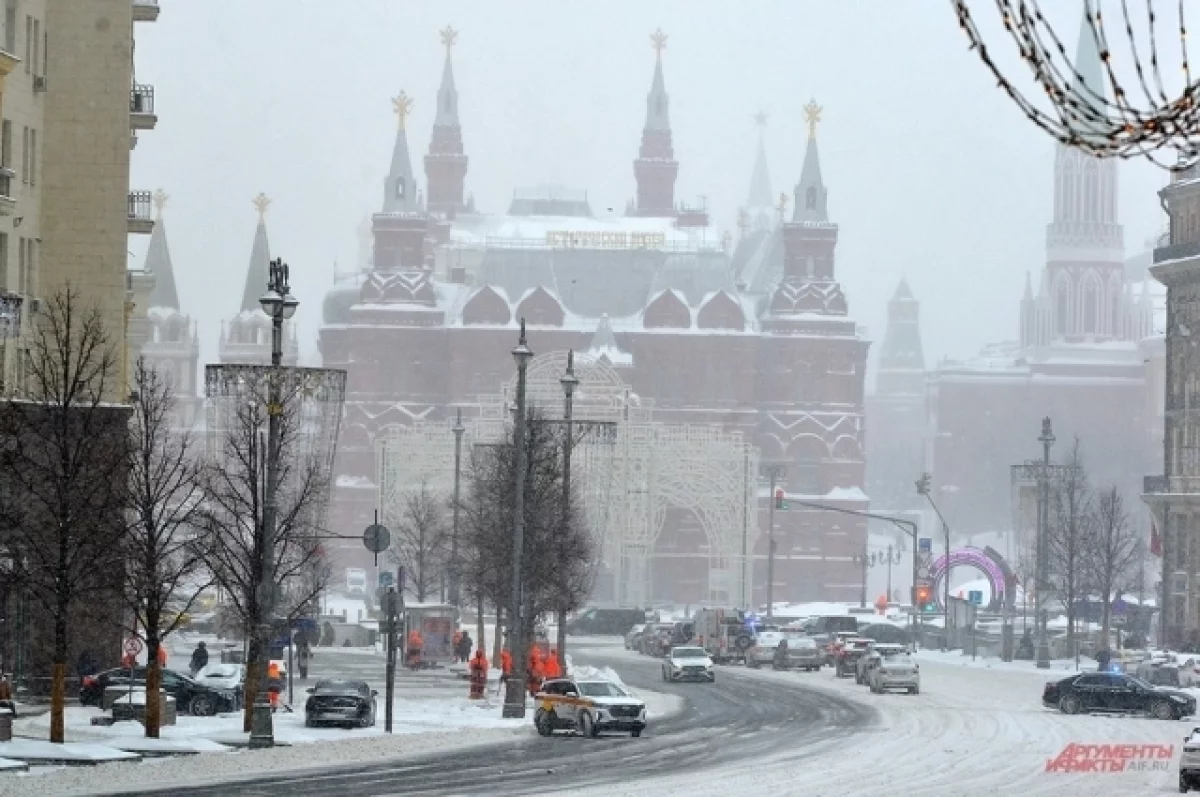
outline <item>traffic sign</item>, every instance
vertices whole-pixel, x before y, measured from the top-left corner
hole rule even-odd
[[[919,545],[918,549],[920,553],[932,553],[932,538],[919,538]]]
[[[376,523],[369,526],[365,529],[363,536],[363,543],[367,550],[377,554],[388,549],[390,545],[390,532],[385,526]]]
[[[394,585],[394,575],[389,571],[380,571],[378,574],[378,587],[385,588]]]
[[[142,641],[136,637],[130,637],[125,640],[123,647],[125,653],[129,655],[136,656],[140,655],[144,648]]]
[[[968,599],[970,603],[976,606],[982,606],[982,599],[983,595],[982,590],[968,590]]]
[[[1128,604],[1123,599],[1119,598],[1113,602],[1111,606],[1111,612],[1116,617],[1121,617],[1125,615],[1128,609]]]

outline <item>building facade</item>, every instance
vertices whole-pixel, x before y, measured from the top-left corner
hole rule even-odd
[[[866,509],[863,397],[867,342],[852,319],[834,267],[839,226],[831,221],[816,139],[820,108],[810,103],[808,147],[790,215],[767,213],[761,224],[743,225],[737,248],[711,224],[703,207],[687,207],[674,200],[680,164],[675,160],[663,61],[666,36],[654,33],[655,61],[638,158],[634,162],[635,195],[624,217],[594,215],[585,192],[555,186],[516,190],[507,211],[485,215],[462,197],[467,158],[450,50],[455,38],[442,32],[447,51],[430,151],[425,160],[427,193],[416,190],[406,134],[407,96],[393,102],[400,122],[380,212],[371,217],[372,255],[355,276],[334,288],[325,298],[319,348],[325,366],[347,369],[349,379],[332,522],[337,533],[354,534],[370,522],[378,505],[377,442],[389,427],[452,418],[458,408],[469,412],[511,378],[517,323],[526,320],[530,347],[540,353],[573,349],[611,364],[639,402],[653,406],[655,421],[671,424],[702,424],[740,433],[760,450],[763,461],[783,469],[778,484],[793,501],[789,511],[775,513],[775,600],[858,599],[865,526],[858,519],[802,507],[801,501]],[[709,581],[707,544],[697,519],[683,507],[666,507],[649,561],[650,598],[684,603],[733,598]],[[766,599],[767,536],[757,532],[752,551],[755,605]],[[750,201],[757,210],[771,204],[764,157],[755,168]],[[360,546],[339,549],[340,564],[364,565]],[[765,530],[768,514],[767,489],[761,487],[757,526]]]

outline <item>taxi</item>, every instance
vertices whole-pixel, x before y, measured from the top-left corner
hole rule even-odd
[[[645,703],[629,694],[621,685],[605,680],[554,679],[545,681],[535,699],[537,707],[534,717],[534,724],[541,736],[548,737],[558,730],[572,730],[591,737],[597,737],[603,732],[629,732],[632,737],[639,738],[647,723]]]

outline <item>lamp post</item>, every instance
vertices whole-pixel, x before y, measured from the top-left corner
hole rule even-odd
[[[895,551],[892,544],[888,544],[886,554],[878,551],[868,553],[865,543],[863,555],[854,557],[855,561],[862,565],[862,580],[860,602],[860,606],[865,607],[867,603],[867,578],[868,568],[887,564],[887,578],[886,597],[887,601],[891,602],[891,569],[893,564],[900,564],[901,556],[899,552]]]
[[[271,355],[272,372],[268,381],[268,398],[267,403],[268,425],[266,463],[266,479],[262,518],[260,578],[256,597],[258,648],[261,684],[266,684],[269,661],[270,632],[276,592],[274,567],[278,480],[280,452],[280,418],[282,411],[280,372],[282,363],[283,323],[294,316],[299,302],[290,294],[288,266],[280,258],[270,262],[267,291],[258,301],[272,322]],[[261,686],[257,692],[252,714],[249,746],[253,748],[272,747],[274,743],[271,705],[266,691]]]
[[[768,621],[773,619],[773,605],[774,563],[776,544],[774,533],[775,526],[774,521],[776,502],[776,488],[777,480],[785,476],[786,471],[782,465],[772,463],[763,466],[769,480],[768,539],[767,598],[767,607],[766,612]]]
[[[1046,623],[1046,611],[1043,597],[1047,587],[1047,549],[1050,467],[1050,449],[1055,441],[1050,417],[1045,417],[1042,422],[1042,432],[1038,439],[1043,445],[1043,459],[1040,474],[1036,551],[1036,571],[1035,614],[1038,637],[1036,655],[1036,667],[1040,669],[1048,669],[1050,665]]]
[[[947,522],[932,497],[930,488],[931,480],[930,474],[925,473],[917,483],[917,492],[925,497],[942,524],[944,536],[946,564],[943,587],[943,620],[944,624],[941,649],[946,651],[949,635],[949,602],[951,563],[951,553],[950,530]]]
[[[565,433],[563,452],[563,477],[562,534],[566,534],[571,520],[570,510],[571,502],[571,461],[573,445],[573,394],[579,383],[579,379],[574,375],[573,350],[568,349],[566,370],[559,380],[564,393],[564,411]],[[557,648],[560,668],[566,672],[565,648],[566,634],[566,613],[565,609],[560,609],[558,613]]]
[[[458,546],[460,511],[461,446],[464,431],[461,416],[461,408],[457,409],[455,422],[451,430],[455,439],[454,462],[454,477],[450,563],[449,603],[455,607],[456,628],[460,609],[461,569],[458,554]]]
[[[516,396],[516,415],[514,427],[516,461],[512,563],[512,591],[508,622],[510,646],[513,663],[513,674],[507,684],[502,716],[506,718],[523,718],[525,714],[525,692],[526,670],[525,635],[524,631],[525,619],[522,615],[522,562],[524,527],[524,495],[526,462],[525,399],[527,365],[534,355],[526,343],[525,318],[520,320],[520,334],[518,344],[512,351],[518,373]]]

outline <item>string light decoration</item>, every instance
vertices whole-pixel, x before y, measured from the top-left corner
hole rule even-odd
[[[1068,56],[1065,44],[1042,13],[1037,0],[993,0],[1004,27],[1049,103],[1051,111],[1043,110],[1017,88],[996,63],[965,0],[949,0],[974,50],[1004,90],[1030,120],[1058,141],[1099,158],[1126,158],[1145,157],[1163,168],[1175,169],[1194,163],[1200,156],[1200,87],[1191,75],[1187,52],[1187,31],[1183,0],[1178,0],[1178,18],[1173,22],[1160,13],[1166,4],[1159,0],[1145,0],[1145,16],[1130,9],[1138,0],[1120,0],[1118,19],[1110,22],[1101,10],[1101,0],[1083,0],[1083,37],[1091,36],[1112,94],[1092,88]],[[1184,88],[1178,96],[1170,96],[1165,84],[1162,57],[1172,56],[1176,45],[1159,42],[1168,29],[1173,39],[1176,24]],[[1128,92],[1116,75],[1112,45],[1122,37],[1128,41],[1128,51],[1137,85]],[[1138,42],[1134,24],[1148,28],[1148,41]],[[1117,63],[1123,71],[1130,64]]]

